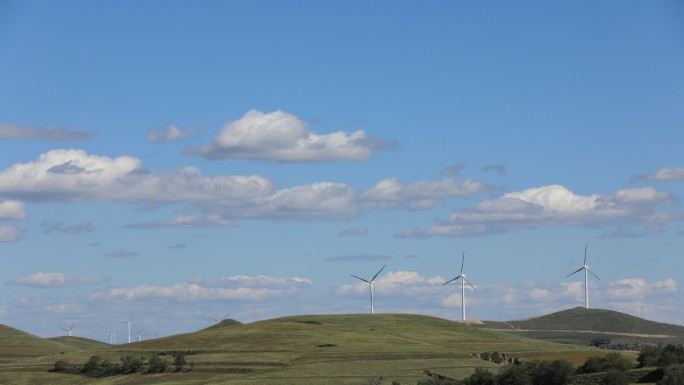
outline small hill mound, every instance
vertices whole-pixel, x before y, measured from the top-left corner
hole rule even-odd
[[[86,338],[73,336],[61,336],[55,337],[48,338],[48,340],[56,342],[60,344],[74,348],[80,350],[99,350],[108,348],[110,345],[106,343]]]
[[[218,329],[240,325],[242,325],[242,323],[233,319],[225,319],[215,324],[201,330],[207,330]]]
[[[39,356],[64,352],[70,352],[75,350],[73,347],[61,344],[57,342],[42,338],[5,325],[0,325],[0,356],[24,357]]]
[[[578,343],[587,345],[598,339],[610,340],[614,343],[625,344],[629,343],[634,345],[660,343],[684,343],[684,327],[676,325],[652,321],[615,311],[600,309],[588,309],[581,307],[574,308],[528,319],[504,322],[486,321],[480,327],[517,333],[528,337],[563,342]]]

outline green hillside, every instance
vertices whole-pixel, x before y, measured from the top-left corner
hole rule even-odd
[[[518,358],[562,357],[581,362],[595,351],[585,348],[529,339],[519,336],[428,316],[400,314],[358,315],[317,315],[286,317],[244,324],[233,322],[204,329],[197,332],[115,346],[96,351],[80,351],[62,354],[51,354],[31,362],[33,373],[27,366],[18,370],[16,365],[0,365],[0,376],[11,374],[10,384],[29,383],[36,381],[60,385],[84,380],[80,376],[45,373],[58,358],[69,363],[83,365],[93,353],[113,362],[118,362],[123,355],[148,358],[159,353],[170,364],[176,354],[183,353],[187,362],[180,373],[120,376],[97,380],[89,379],[87,384],[205,384],[222,383],[233,384],[365,384],[370,377],[383,377],[387,383],[415,384],[426,377],[426,371],[454,378],[462,378],[472,373],[476,367],[498,367],[491,362],[475,359],[471,354],[494,350]]]
[[[54,341],[47,340],[5,325],[0,325],[0,356],[3,360],[7,357],[27,357],[40,356],[63,352],[67,352],[75,350],[73,347],[67,346]]]
[[[56,342],[62,345],[69,346],[76,349],[81,350],[90,350],[107,349],[110,345],[103,342],[81,337],[71,336],[60,336],[58,337],[54,337],[48,338],[48,340]]]
[[[612,344],[635,344],[684,343],[684,327],[682,326],[651,321],[615,311],[598,309],[586,309],[582,307],[575,308],[528,319],[504,322],[486,321],[476,326],[489,329],[509,332],[527,337],[560,342],[564,342],[587,345],[593,340],[601,338],[610,339]]]

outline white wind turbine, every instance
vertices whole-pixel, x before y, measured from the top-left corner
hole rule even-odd
[[[109,334],[110,338],[110,344],[115,344],[116,340],[116,332],[115,330],[111,330]]]
[[[443,285],[446,285],[455,280],[461,279],[462,303],[462,320],[465,321],[466,319],[466,313],[465,290],[465,285],[466,283],[475,289],[475,286],[468,281],[466,274],[463,273],[464,268],[464,264],[465,252],[463,252],[462,260],[462,264],[460,274],[456,277],[444,283]]]
[[[139,329],[141,330],[137,331],[137,342],[143,341],[142,340],[142,336],[141,338],[142,331],[145,329]]]
[[[385,264],[370,280],[367,280],[354,275],[351,275],[351,276],[360,280],[368,283],[370,287],[371,310],[371,314],[374,314],[374,290],[373,292],[374,281],[380,273],[386,266]]]
[[[126,323],[128,328],[128,343],[131,343],[131,322],[130,322],[134,315],[135,314],[131,315],[127,321],[117,321],[120,323]]]
[[[75,325],[75,323],[73,323],[68,329],[60,327],[60,329],[65,330],[63,331],[67,332],[68,336],[72,337],[72,330]]]
[[[584,262],[583,266],[565,277],[570,277],[570,276],[583,270],[584,270],[585,280],[585,308],[589,310],[588,293],[588,273],[590,273],[595,277],[600,280],[600,278],[595,274],[591,271],[587,265],[587,244],[585,244],[585,249]]]

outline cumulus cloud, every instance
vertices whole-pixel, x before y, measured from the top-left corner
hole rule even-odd
[[[348,236],[352,236],[365,235],[367,232],[367,227],[363,226],[357,226],[350,228],[344,229],[338,232],[336,236],[343,237]]]
[[[24,210],[24,203],[19,201],[7,200],[9,201],[0,201],[0,220],[22,220],[28,218]]]
[[[91,224],[93,223],[89,221],[79,224],[71,225],[67,225],[63,223],[59,222],[46,222],[42,223],[43,231],[48,234],[53,232],[65,234],[78,235],[95,231],[95,227]]]
[[[129,202],[150,201],[154,202],[215,201],[265,196],[272,193],[273,188],[271,180],[258,176],[228,176],[206,177],[195,167],[186,167],[158,174],[154,174],[144,169],[139,159],[127,156],[112,158],[88,154],[82,150],[53,150],[43,154],[36,161],[20,164],[15,164],[0,172],[0,196],[23,201],[98,201],[107,200],[119,202]]]
[[[391,143],[379,141],[367,136],[362,129],[351,133],[337,131],[329,134],[318,134],[311,131],[307,124],[294,115],[279,110],[271,113],[265,113],[252,109],[241,118],[225,125],[210,145],[197,148],[188,147],[184,153],[204,157],[208,159],[227,159],[236,158],[269,160],[281,162],[323,162],[339,160],[367,160],[375,149],[391,147]]]
[[[257,219],[290,220],[288,219],[303,220],[320,219],[339,220],[357,217],[359,209],[356,199],[356,193],[353,188],[345,184],[326,182],[320,182],[307,185],[297,186],[279,190],[270,195],[241,201],[217,203],[213,201],[210,206],[199,206],[223,216],[240,218]]]
[[[490,234],[518,228],[536,228],[548,225],[580,226],[610,224],[618,222],[628,222],[645,226],[648,231],[658,231],[658,224],[683,219],[681,214],[655,211],[656,206],[673,206],[676,201],[672,194],[658,191],[652,188],[624,189],[610,195],[578,195],[561,185],[549,185],[506,194],[496,199],[482,201],[472,209],[459,209],[452,211],[447,220],[425,230],[417,229],[404,231],[396,236],[417,238],[437,235],[454,236],[469,236]]]
[[[424,210],[433,208],[442,203],[445,198],[470,196],[485,193],[491,191],[492,187],[486,184],[469,179],[458,180],[450,177],[435,182],[431,181],[423,181],[407,184],[396,178],[384,179],[360,194],[359,201],[364,207],[386,209],[399,207],[414,210]]]
[[[171,124],[163,129],[157,130],[151,130],[148,134],[148,141],[152,143],[164,143],[182,139],[188,137],[192,135],[196,132],[200,132],[204,130],[197,127],[191,127],[184,131],[175,125]]]
[[[631,180],[632,182],[645,180],[648,181],[684,181],[684,167],[679,167],[677,168],[663,168],[659,170],[652,174],[644,175],[637,175],[632,177]]]
[[[34,274],[13,280],[7,283],[10,285],[16,285],[32,287],[47,288],[53,288],[79,286],[92,285],[96,285],[105,283],[109,280],[105,277],[86,276],[82,277],[73,277],[67,276],[61,273],[49,272],[39,272]]]
[[[96,300],[110,300],[114,299],[133,300],[164,298],[182,302],[199,300],[204,301],[230,300],[249,301],[262,301],[270,299],[278,299],[286,297],[295,297],[305,290],[310,290],[313,284],[310,280],[298,277],[284,278],[261,275],[256,277],[244,276],[235,276],[209,279],[201,278],[195,278],[185,282],[166,286],[144,285],[128,288],[114,288],[92,294],[90,298]]]
[[[126,225],[125,228],[148,229],[168,228],[175,227],[235,227],[236,225],[231,221],[223,218],[218,215],[211,215],[201,219],[191,215],[181,215],[168,222],[148,222]]]
[[[37,128],[29,128],[14,124],[0,124],[0,140],[30,140],[35,139],[53,141],[72,141],[85,140],[90,138],[90,135],[82,132],[72,132],[59,127]]]
[[[24,230],[21,229],[15,226],[0,226],[0,242],[7,243],[15,242],[23,239]]]

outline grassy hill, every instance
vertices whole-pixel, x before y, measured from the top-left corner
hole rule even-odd
[[[609,338],[612,344],[633,344],[684,343],[684,327],[682,326],[651,321],[619,312],[599,309],[586,309],[582,307],[575,308],[537,317],[522,320],[502,322],[486,321],[476,326],[494,330],[504,331],[531,338],[560,342],[587,345],[593,340],[599,338]]]
[[[74,348],[57,342],[44,339],[8,326],[0,325],[0,357],[3,361],[8,357],[29,357],[42,356],[50,354],[73,351]]]
[[[81,337],[71,336],[61,336],[55,337],[48,338],[48,340],[56,342],[62,345],[69,346],[76,349],[81,350],[97,350],[106,349],[110,347],[110,345],[103,342]]]
[[[498,367],[494,364],[473,358],[470,354],[488,351],[497,351],[521,358],[563,357],[580,363],[595,350],[530,339],[519,336],[428,316],[400,314],[359,315],[317,315],[286,317],[246,324],[231,322],[215,325],[197,332],[109,347],[94,351],[76,351],[63,354],[50,354],[32,361],[33,372],[26,367],[19,369],[13,364],[0,365],[0,377],[13,379],[6,383],[51,383],[56,385],[73,383],[102,384],[204,384],[223,383],[239,385],[256,384],[365,384],[370,377],[384,377],[386,383],[414,384],[427,377],[424,370],[455,378],[466,377],[477,367]],[[100,380],[88,379],[85,383],[80,376],[46,373],[58,358],[81,366],[94,353],[116,363],[122,355],[146,357],[159,354],[170,363],[178,352],[185,355],[189,371],[151,375],[118,376]]]

